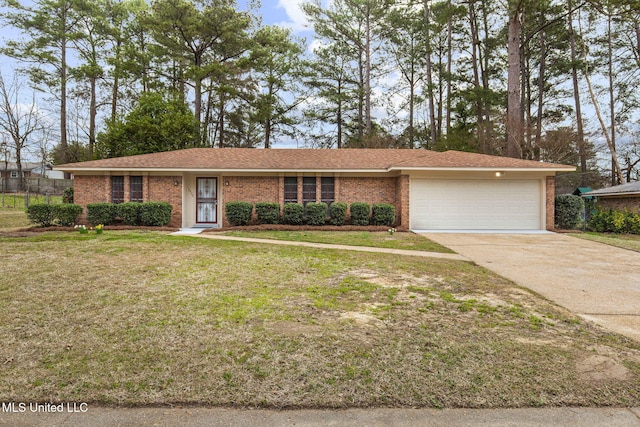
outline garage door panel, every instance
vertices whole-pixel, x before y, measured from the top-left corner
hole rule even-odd
[[[445,180],[411,179],[411,226],[415,229],[541,229],[541,183],[537,180]]]

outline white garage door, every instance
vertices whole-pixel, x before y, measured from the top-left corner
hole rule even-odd
[[[427,230],[532,230],[542,228],[541,213],[541,185],[539,180],[446,180],[412,179],[411,184],[410,220],[412,229]]]

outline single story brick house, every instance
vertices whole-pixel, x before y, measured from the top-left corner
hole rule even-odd
[[[622,210],[627,209],[630,211],[640,211],[640,181],[637,181],[592,191],[582,194],[583,197],[596,198],[596,206],[605,209],[615,209]]]
[[[539,230],[552,229],[554,224],[555,175],[559,172],[576,170],[570,166],[454,151],[436,152],[420,149],[283,149],[194,148],[190,149],[58,165],[57,169],[74,174],[75,203],[82,205],[98,202],[167,201],[173,206],[172,225],[179,227],[228,227],[224,212],[224,203],[231,201],[297,203],[338,201],[342,202],[389,203],[396,207],[396,221],[398,226],[416,230],[470,230],[474,229]]]

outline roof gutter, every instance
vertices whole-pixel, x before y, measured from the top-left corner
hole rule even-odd
[[[487,167],[477,167],[469,166],[467,167],[389,167],[389,171],[450,171],[490,171],[519,172],[572,172],[577,169],[574,167],[550,167],[528,168],[506,167],[495,166]]]
[[[289,173],[295,172],[306,173],[338,172],[341,173],[388,173],[390,169],[237,169],[183,168],[142,168],[138,167],[130,168],[123,167],[111,168],[104,167],[84,168],[79,167],[67,168],[56,167],[53,169],[68,172],[151,172],[201,173],[205,172],[210,173]]]

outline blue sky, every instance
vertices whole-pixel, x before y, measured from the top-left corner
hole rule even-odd
[[[263,22],[266,24],[274,24],[290,28],[297,34],[305,31],[306,20],[299,6],[304,0],[262,0],[262,5],[260,11],[263,17]]]

